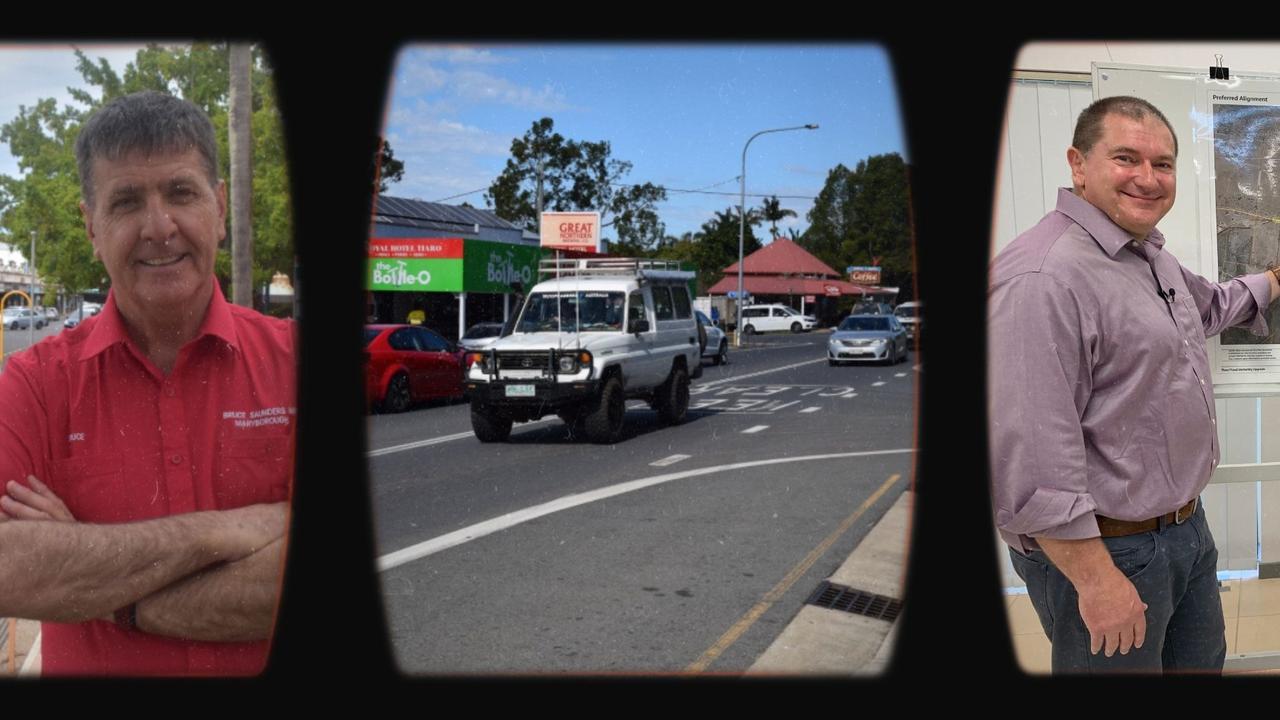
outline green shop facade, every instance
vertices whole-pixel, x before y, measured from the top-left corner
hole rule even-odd
[[[482,322],[503,322],[518,309],[517,303],[537,281],[538,264],[545,252],[536,245],[495,241],[463,236],[449,237],[373,237],[369,243],[366,273],[367,321],[382,323],[406,323],[411,312],[421,310],[425,315],[424,325],[455,341],[472,325]]]

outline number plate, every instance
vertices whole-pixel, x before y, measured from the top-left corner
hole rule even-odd
[[[514,384],[505,386],[505,393],[506,397],[535,397],[535,386],[530,384]]]

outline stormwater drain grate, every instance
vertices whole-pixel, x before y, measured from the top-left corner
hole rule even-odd
[[[884,620],[891,622],[895,621],[901,612],[902,604],[900,600],[855,589],[823,581],[806,601],[806,604]]]

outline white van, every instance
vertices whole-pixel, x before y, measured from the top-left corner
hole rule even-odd
[[[794,333],[811,330],[818,324],[815,317],[802,314],[792,308],[780,304],[754,305],[744,307],[742,311],[743,332],[748,335],[764,332],[789,330]]]

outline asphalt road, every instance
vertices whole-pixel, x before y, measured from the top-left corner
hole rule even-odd
[[[31,346],[30,337],[34,334],[34,341],[38,343],[42,339],[55,335],[63,330],[62,324],[64,317],[60,316],[57,320],[48,320],[45,327],[32,330],[25,327],[14,330],[3,328],[3,353],[5,357],[15,352]]]
[[[500,672],[682,672],[701,659],[709,672],[740,672],[750,665],[793,617],[815,585],[834,570],[909,483],[913,463],[916,356],[899,365],[827,367],[824,333],[760,336],[693,382],[690,419],[682,426],[665,427],[646,405],[631,402],[623,439],[611,446],[578,441],[557,418],[516,426],[508,444],[480,444],[470,433],[467,404],[428,405],[400,415],[369,417],[371,493],[387,614],[397,661],[409,673]],[[858,520],[804,571],[804,561],[852,515]],[[861,504],[887,482],[892,489],[859,515]]]

